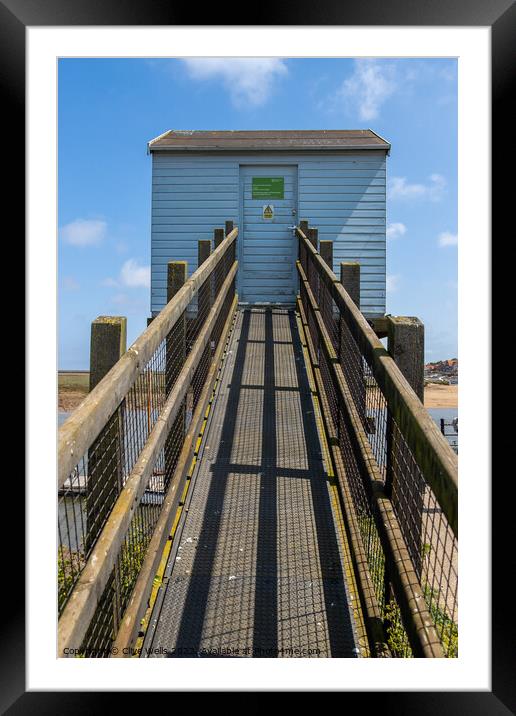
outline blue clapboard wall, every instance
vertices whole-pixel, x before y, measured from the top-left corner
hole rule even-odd
[[[385,238],[386,216],[386,157],[384,151],[369,150],[338,153],[310,152],[305,153],[279,152],[244,154],[152,152],[152,234],[151,309],[154,315],[165,306],[167,262],[171,260],[187,260],[190,275],[197,267],[197,240],[213,238],[213,228],[223,226],[227,219],[239,226],[239,298],[248,302],[290,302],[297,289],[295,270],[291,275],[292,284],[288,285],[286,264],[279,271],[273,257],[281,255],[284,264],[295,259],[295,242],[290,253],[285,248],[287,226],[306,219],[319,230],[319,238],[334,241],[334,272],[339,275],[341,261],[358,261],[361,265],[361,309],[371,317],[385,314],[386,253]],[[294,192],[288,203],[276,202],[274,221],[262,222],[259,203],[247,200],[254,167],[258,176],[286,176],[286,186]],[[267,255],[273,270],[267,276]],[[265,283],[257,290],[260,275]],[[273,237],[277,227],[277,242]]]

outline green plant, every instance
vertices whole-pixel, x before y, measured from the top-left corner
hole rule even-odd
[[[452,658],[458,657],[458,626],[438,604],[438,593],[428,585],[425,585],[423,590],[424,596],[434,623],[441,640],[446,656]]]
[[[393,655],[399,658],[409,658],[413,656],[412,651],[409,644],[407,635],[402,623],[401,614],[398,604],[394,601],[390,601],[385,607],[384,614],[386,626],[387,643]]]
[[[135,584],[142,565],[145,558],[148,540],[143,533],[143,530],[139,529],[131,541],[126,544],[121,553],[120,566],[120,577],[121,591],[122,595],[130,594]]]
[[[80,551],[72,551],[65,547],[60,547],[58,554],[58,599],[59,611],[63,608],[66,601],[77,578],[85,564],[84,554]]]

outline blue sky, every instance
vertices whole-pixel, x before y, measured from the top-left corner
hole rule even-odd
[[[426,360],[437,360],[457,356],[457,60],[399,59],[220,59],[64,59],[59,61],[58,88],[58,208],[59,368],[64,369],[88,369],[90,325],[97,315],[127,315],[129,345],[145,327],[150,310],[150,221],[151,159],[146,153],[146,141],[169,129],[321,129],[371,128],[393,144],[387,163],[387,313],[418,316],[425,324]]]

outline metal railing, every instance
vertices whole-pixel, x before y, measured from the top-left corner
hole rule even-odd
[[[236,307],[235,285],[237,266],[235,249],[238,229],[234,227],[97,386],[90,393],[58,431],[58,489],[59,511],[58,546],[58,647],[59,655],[107,656],[122,626],[129,642],[135,637],[157,561],[185,483],[188,462],[210,394],[210,389]],[[132,598],[138,592],[138,604]]]
[[[389,653],[397,657],[422,656],[429,657],[458,656],[457,609],[457,496],[458,480],[457,458],[422,404],[358,308],[302,230],[298,228],[300,293],[298,304],[323,408],[325,426],[339,482],[369,636],[377,656],[385,655],[381,637],[385,635]]]

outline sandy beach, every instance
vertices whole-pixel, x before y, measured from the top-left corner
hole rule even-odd
[[[458,408],[458,385],[448,385],[430,384],[424,387],[424,404],[426,408]]]
[[[88,392],[81,390],[72,390],[60,388],[58,392],[58,408],[60,412],[72,412],[82,401],[86,396]]]
[[[458,385],[446,385],[430,384],[425,387],[424,394],[424,404],[426,408],[454,408],[458,407]],[[74,410],[87,395],[87,391],[74,389],[64,388],[59,388],[58,403],[58,407],[60,411],[70,412]]]

